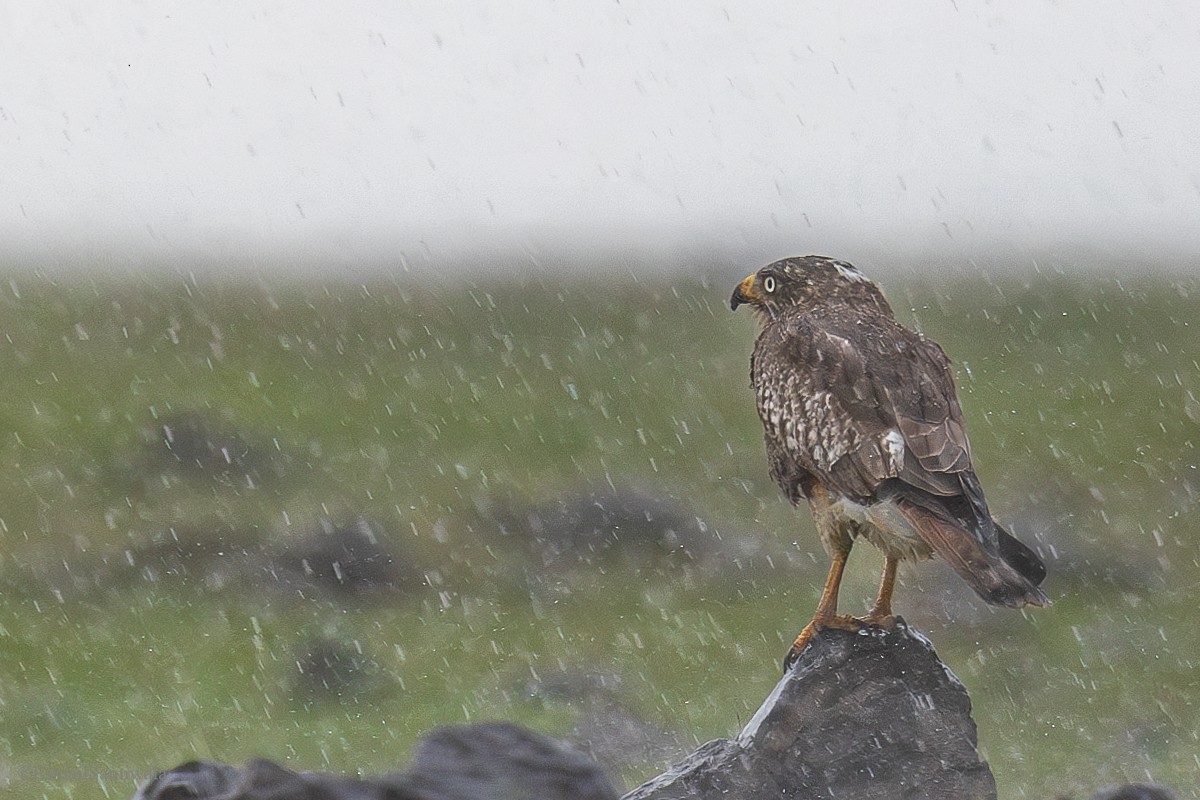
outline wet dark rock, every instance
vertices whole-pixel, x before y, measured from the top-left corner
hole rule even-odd
[[[155,776],[138,790],[134,800],[367,800],[593,800],[616,800],[617,794],[601,770],[592,760],[540,734],[507,723],[489,723],[466,726],[452,726],[434,730],[419,744],[409,772],[359,780],[312,772],[294,772],[267,760],[254,760],[239,768],[212,762],[190,762]]]
[[[260,765],[270,762],[250,761],[244,769],[213,762],[191,761],[159,774],[141,786],[134,798],[155,798],[159,800],[185,800],[189,798],[216,798],[236,796],[239,786],[252,785],[253,779],[248,776],[258,770]]]
[[[940,661],[926,639],[902,623],[889,630],[861,634],[829,630],[818,636],[736,739],[709,742],[664,773],[627,794],[623,800],[745,799],[771,797],[913,800],[954,797],[967,800],[997,797],[992,772],[977,752],[976,730],[967,691]]]
[[[240,768],[215,762],[199,761],[189,762],[157,775],[141,787],[134,796],[134,800],[285,800],[418,800],[425,800],[420,794],[406,792],[403,786],[393,786],[386,778],[375,781],[352,780],[319,773],[294,772],[265,759],[255,759]]]
[[[1092,795],[1091,800],[1177,800],[1177,795],[1167,786],[1156,783],[1134,783],[1118,786],[1111,786],[1102,788]]]

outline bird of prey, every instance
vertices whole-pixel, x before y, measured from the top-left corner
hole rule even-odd
[[[788,669],[819,629],[894,625],[891,602],[898,562],[940,556],[988,603],[1012,607],[1050,605],[1050,600],[1038,587],[1046,575],[1041,558],[994,522],[972,465],[970,448],[948,358],[938,344],[898,323],[878,287],[852,265],[828,257],[808,256],[777,260],[742,280],[731,297],[731,308],[750,304],[763,325],[751,358],[751,381],[764,431],[770,474],[793,504],[806,500],[832,565],[814,617],[797,638],[783,664]],[[862,536],[885,553],[885,566],[877,599],[865,618],[837,614],[838,589],[852,543]]]

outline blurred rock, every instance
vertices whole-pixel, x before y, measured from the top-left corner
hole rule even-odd
[[[466,540],[484,545],[493,563],[488,574],[506,582],[514,582],[532,596],[548,599],[614,586],[614,576],[620,574],[622,587],[639,587],[661,593],[657,600],[669,605],[671,593],[731,577],[731,568],[748,571],[738,582],[772,573],[766,568],[773,555],[782,560],[783,549],[776,543],[737,533],[720,532],[685,503],[671,497],[625,487],[588,488],[536,503],[508,493],[482,495],[475,498],[476,519],[461,518]],[[476,575],[483,559],[475,558]]]
[[[143,431],[145,454],[140,470],[145,479],[175,471],[189,478],[208,477],[220,483],[254,489],[265,480],[284,477],[291,466],[291,459],[276,446],[254,442],[226,415],[197,411],[184,411],[161,417]]]
[[[334,699],[350,696],[358,699],[368,692],[383,685],[379,678],[379,665],[368,655],[363,653],[357,644],[337,641],[326,637],[321,637],[309,641],[297,650],[293,658],[296,671],[292,684],[291,697],[301,701],[311,701],[325,698]]]
[[[1036,550],[1046,563],[1048,591],[1053,595],[1056,589],[1085,589],[1094,594],[1096,586],[1144,597],[1164,587],[1163,565],[1128,535],[1128,526],[1112,522],[1105,512],[1110,504],[1114,506],[1112,513],[1127,503],[1113,502],[1110,496],[1119,488],[1087,486],[1069,473],[1050,476],[1038,476],[1037,482],[1012,496],[1020,504],[1007,510],[999,518],[1021,539]]]
[[[616,792],[600,767],[589,758],[551,739],[513,724],[503,723],[487,723],[468,726],[450,726],[438,729],[427,735],[418,746],[407,779],[423,799],[486,800],[559,800],[616,800]]]
[[[72,565],[62,560],[37,574],[40,582],[65,597],[70,594],[94,596],[97,589],[124,588],[138,584],[193,587],[207,591],[229,590],[276,596],[281,600],[323,598],[360,600],[411,597],[426,587],[425,572],[396,545],[395,538],[379,531],[372,523],[360,517],[342,525],[323,519],[312,533],[271,541],[252,531],[200,525],[173,527],[143,539],[118,552]]]
[[[221,591],[230,586],[259,586],[263,577],[269,573],[270,557],[267,546],[257,532],[246,528],[234,528],[215,521],[211,525],[191,524],[170,527],[152,534],[136,536],[123,550],[94,554],[86,551],[68,558],[60,558],[34,573],[40,585],[50,587],[61,599],[80,596],[94,598],[98,591],[121,590],[138,585],[187,586],[209,591]]]
[[[663,774],[627,794],[623,800],[752,799],[767,797],[842,798],[892,800],[995,799],[997,790],[989,768],[977,752],[976,730],[966,690],[937,657],[928,641],[901,622],[893,629],[859,634],[832,630],[821,633],[777,686],[737,739],[711,741]]]
[[[231,426],[221,424],[213,419],[193,413],[183,413],[160,419],[157,427],[169,457],[186,468],[211,472],[247,468],[254,459],[250,446],[243,436]]]
[[[599,767],[592,760],[541,735],[515,725],[503,723],[490,723],[467,726],[451,726],[432,731],[418,746],[409,772],[361,780],[308,772],[294,772],[267,760],[254,760],[239,768],[212,762],[190,762],[155,776],[139,789],[134,800],[354,800],[587,800],[616,800],[617,794]]]
[[[618,673],[601,673],[565,670],[540,676],[525,685],[525,693],[529,696],[552,702],[560,702],[579,705],[594,702],[598,700],[606,701],[614,698],[623,678]]]
[[[545,675],[526,684],[523,694],[547,704],[564,704],[575,711],[575,725],[565,738],[572,745],[598,762],[611,774],[618,774],[635,767],[665,763],[681,751],[680,739],[675,733],[653,724],[623,702],[619,690],[622,680],[619,674],[564,671]]]
[[[1013,481],[1026,488],[1013,489],[993,499],[993,510],[1004,527],[1037,552],[1046,564],[1047,577],[1043,587],[1053,600],[1079,594],[1095,605],[1132,604],[1159,593],[1167,584],[1162,556],[1137,545],[1137,540],[1129,537],[1130,525],[1108,523],[1103,516],[1107,498],[1099,488],[1086,486],[1071,474],[1037,475]],[[986,604],[940,559],[904,566],[901,571],[897,605],[915,624],[940,641],[950,636],[961,640],[1018,636],[1031,623],[1025,614]],[[1029,612],[1034,623],[1045,611]]]
[[[678,500],[654,496],[630,487],[610,488],[585,490],[522,509],[499,507],[493,518],[500,527],[502,534],[514,536],[532,546],[544,565],[585,563],[618,551],[636,550],[641,556],[675,554],[692,560],[713,550],[716,540],[706,523]]]
[[[322,520],[318,529],[308,536],[289,542],[274,560],[279,568],[277,576],[280,582],[302,590],[307,586],[340,595],[360,596],[417,591],[425,585],[423,572],[396,551],[386,536],[381,536],[367,520],[360,518],[344,525],[336,525],[328,520]]]
[[[1091,800],[1177,800],[1177,796],[1171,789],[1164,785],[1156,783],[1136,783],[1119,786],[1111,786],[1102,788],[1092,795]]]

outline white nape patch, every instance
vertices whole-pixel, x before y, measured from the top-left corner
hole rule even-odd
[[[905,442],[902,434],[897,429],[891,429],[884,437],[882,441],[882,447],[890,463],[889,464],[891,471],[898,473],[903,467],[905,456]]]
[[[869,279],[851,264],[836,260],[831,263],[843,277],[854,282],[869,282]]]

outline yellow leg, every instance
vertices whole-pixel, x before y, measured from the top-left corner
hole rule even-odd
[[[807,489],[806,494],[818,533],[827,550],[833,554],[831,567],[816,610],[811,622],[801,631],[784,660],[784,671],[788,670],[821,629],[837,629],[859,631],[866,627],[890,627],[896,622],[890,607],[898,564],[898,559],[887,556],[878,595],[872,608],[864,618],[837,614],[838,594],[843,574],[857,529],[857,525],[839,515],[825,487],[814,481]]]
[[[889,627],[896,622],[892,612],[892,597],[899,560],[891,556],[886,556],[884,570],[881,581],[878,595],[870,611],[860,620],[865,624],[876,627]]]
[[[796,639],[784,661],[784,670],[789,669],[819,630],[833,628],[857,631],[861,629],[861,623],[853,617],[837,614],[838,593],[849,551],[835,553],[825,585],[813,619],[801,632]]]
[[[885,564],[878,595],[870,611],[863,618],[837,614],[837,603],[840,584],[848,557],[848,551],[835,554],[817,609],[811,622],[802,630],[784,660],[784,671],[788,670],[821,629],[836,629],[859,631],[865,626],[886,628],[895,624],[891,602],[899,560],[889,556],[885,558]]]

